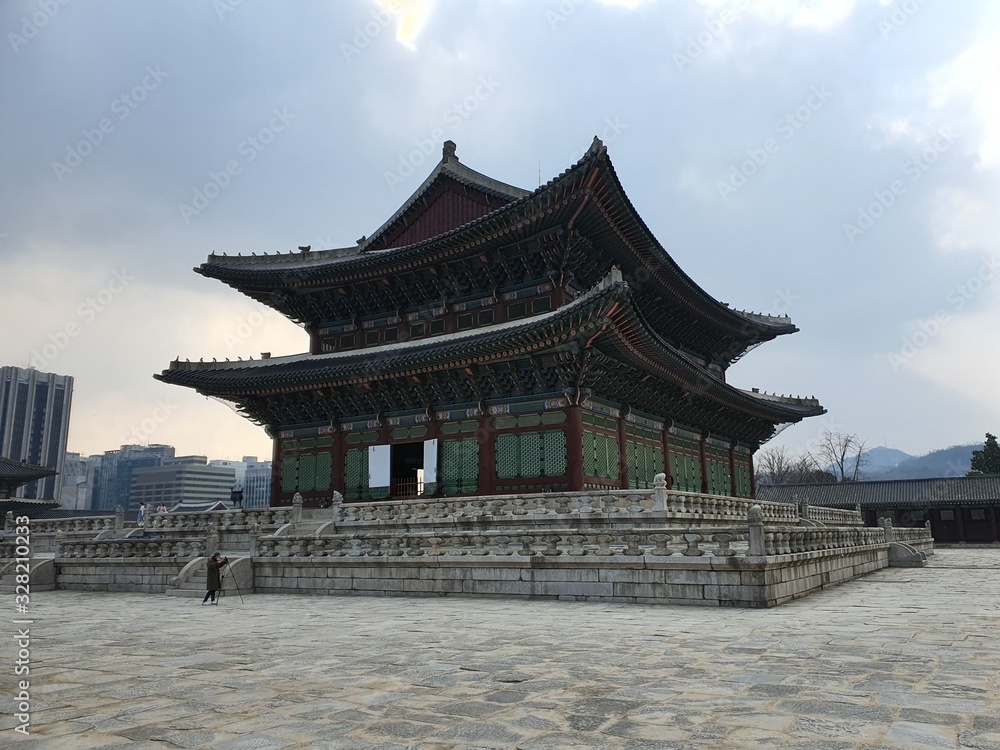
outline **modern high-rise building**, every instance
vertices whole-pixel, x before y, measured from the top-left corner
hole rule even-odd
[[[62,473],[66,452],[73,385],[73,377],[42,372],[35,369],[4,366],[0,368],[0,455],[14,461],[25,461],[30,464],[52,468]],[[54,475],[31,482],[17,490],[15,497],[44,500],[57,500],[61,485],[60,479]]]
[[[136,509],[141,501],[130,498],[133,472],[140,469],[160,466],[175,455],[175,447],[162,444],[153,444],[148,446],[134,445],[124,445],[118,450],[106,451],[101,458],[100,467],[95,481],[91,508],[99,510],[113,510],[120,506],[127,509]]]
[[[169,510],[175,508],[196,510],[211,506],[220,501],[229,503],[236,475],[232,468],[209,466],[205,456],[183,456],[164,460],[163,465],[136,469],[131,476],[131,505],[136,508],[141,502],[154,509],[162,502]]]
[[[255,457],[243,457],[247,464],[244,480],[243,491],[243,507],[247,508],[258,507],[266,507],[270,505],[271,489],[271,473],[272,467],[270,461],[256,461]],[[255,460],[247,461],[251,458]]]
[[[209,466],[231,468],[235,471],[233,490],[242,492],[241,507],[267,507],[270,503],[271,461],[259,461],[256,456],[243,456],[241,461],[217,459],[209,460]]]

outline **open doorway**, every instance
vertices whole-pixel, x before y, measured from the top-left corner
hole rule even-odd
[[[386,488],[379,496],[402,499],[415,497],[426,494],[433,494],[436,484],[438,439],[431,439],[420,442],[369,446],[369,487],[373,489],[378,488]]]
[[[400,499],[418,496],[422,492],[424,451],[422,442],[415,442],[395,445],[391,446],[390,459],[391,485],[391,498]]]

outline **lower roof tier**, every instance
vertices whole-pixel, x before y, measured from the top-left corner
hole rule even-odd
[[[737,389],[713,376],[690,357],[676,350],[646,327],[634,303],[630,288],[614,270],[601,284],[562,308],[530,319],[441,337],[340,353],[233,362],[175,362],[156,378],[232,402],[249,419],[271,427],[329,421],[417,408],[434,409],[448,404],[481,403],[542,394],[561,394],[576,404],[588,394],[620,403],[683,424],[757,445],[771,436],[778,425],[825,413],[816,399],[780,397]]]

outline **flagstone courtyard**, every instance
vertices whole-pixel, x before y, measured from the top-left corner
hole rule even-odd
[[[942,549],[925,569],[888,569],[775,609],[758,610],[490,599],[262,595],[224,598],[219,606],[199,606],[199,600],[158,595],[44,592],[31,596],[30,626],[17,625],[12,594],[0,656],[4,663],[2,746],[22,748],[288,748],[707,748],[795,750],[1000,748],[1000,549]],[[30,627],[30,736],[14,732],[16,633]]]

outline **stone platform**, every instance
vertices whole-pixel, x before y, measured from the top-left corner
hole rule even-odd
[[[158,594],[47,591],[31,597],[31,737],[15,734],[9,708],[0,717],[0,746],[15,748],[212,748],[218,750],[261,748],[549,748],[785,750],[1000,750],[1000,550],[945,549],[930,558],[928,568],[888,568],[772,610],[731,610],[538,600],[253,595],[243,603],[228,595],[217,608]],[[0,650],[2,665],[15,663],[13,614],[4,619]],[[15,697],[14,677],[6,665],[1,683],[7,707]]]

